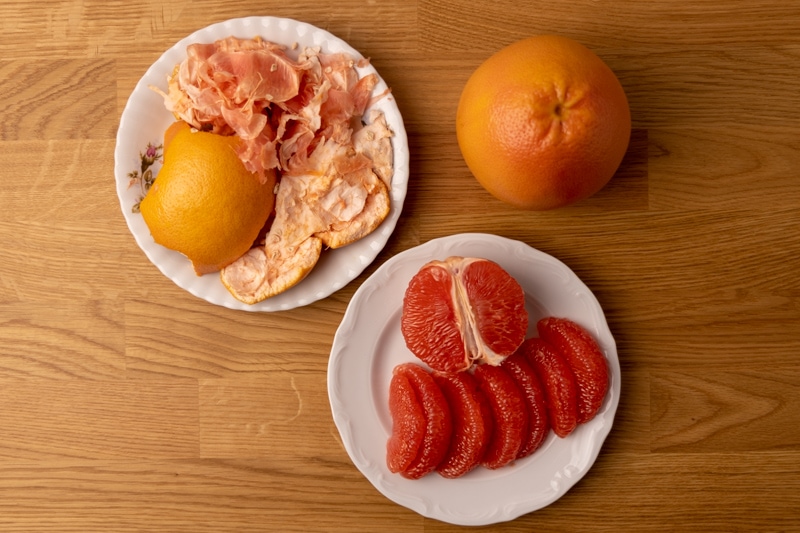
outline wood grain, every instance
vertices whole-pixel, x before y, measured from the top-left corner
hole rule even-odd
[[[591,471],[561,499],[536,512],[474,531],[800,531],[800,168],[800,4],[778,0],[704,1],[499,0],[315,1],[230,0],[109,2],[99,0],[13,1],[0,3],[0,348],[0,532],[291,532],[450,532],[464,529],[423,517],[382,496],[353,465],[332,420],[326,386],[327,359],[338,326],[354,292],[386,259],[431,239],[462,232],[487,232],[519,240],[563,260],[598,297],[617,343],[622,372],[622,396],[612,431]],[[114,179],[115,138],[120,116],[137,81],[162,52],[197,29],[232,17],[268,15],[300,19],[335,33],[369,57],[393,91],[405,121],[411,152],[408,194],[395,232],[377,258],[356,280],[329,297],[303,308],[277,313],[247,313],[210,305],[178,288],[150,263],[131,237],[119,208]],[[464,164],[455,137],[455,114],[461,89],[473,70],[493,52],[517,39],[544,32],[578,38],[615,70],[629,98],[634,127],[627,155],[613,180],[594,197],[564,209],[539,213],[513,210],[485,193]]]
[[[800,439],[793,428],[797,426],[800,415],[792,408],[800,399],[800,376],[794,367],[745,372],[723,371],[706,372],[703,376],[673,372],[657,372],[651,378],[651,448],[656,451],[674,452],[682,450],[689,452],[712,451],[722,448],[733,451],[775,451],[800,449]]]
[[[115,131],[115,109],[114,62],[108,59],[85,60],[71,59],[70,60],[4,61],[0,64],[0,78],[7,80],[4,84],[4,111],[0,125],[0,140],[16,140],[43,139],[49,140],[70,139],[105,139],[113,136]]]
[[[196,384],[189,382],[158,382],[65,380],[40,382],[33,386],[27,381],[4,383],[0,400],[4,406],[0,422],[5,429],[0,444],[0,457],[5,464],[55,459],[172,458],[194,457],[198,455],[198,417]]]

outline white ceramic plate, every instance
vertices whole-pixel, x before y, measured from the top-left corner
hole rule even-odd
[[[593,294],[568,267],[556,259],[521,242],[486,234],[461,234],[430,241],[395,256],[382,265],[355,293],[334,338],[328,369],[328,393],[334,420],[349,455],[356,466],[380,492],[393,501],[424,516],[459,525],[483,525],[510,520],[548,505],[562,496],[585,475],[594,462],[612,426],[620,395],[620,369],[615,344],[600,306]],[[532,455],[509,466],[492,471],[481,467],[458,479],[446,479],[434,473],[418,480],[410,480],[389,472],[384,459],[392,422],[388,407],[388,390],[393,368],[400,363],[410,361],[421,363],[406,347],[400,329],[403,296],[409,281],[426,262],[455,255],[486,258],[495,261],[510,273],[524,288],[530,321],[529,336],[535,336],[535,323],[544,316],[558,316],[570,318],[588,329],[598,341],[609,363],[610,385],[608,394],[597,416],[564,439],[557,438],[552,432],[540,449]]]
[[[390,95],[379,100],[373,107],[383,111],[394,134],[393,141],[395,167],[391,190],[391,210],[387,219],[372,234],[344,248],[324,251],[313,271],[299,284],[285,292],[254,305],[245,304],[232,297],[215,274],[198,277],[194,273],[188,260],[183,255],[155,244],[141,216],[132,212],[132,208],[142,195],[138,187],[129,187],[129,172],[139,169],[141,156],[149,143],[161,144],[164,131],[175,118],[164,107],[163,98],[148,87],[154,85],[166,91],[168,74],[186,57],[186,47],[193,43],[209,43],[232,35],[241,38],[251,38],[256,36],[291,47],[296,42],[299,50],[306,46],[318,46],[326,53],[345,52],[357,58],[364,57],[344,41],[328,32],[306,23],[284,18],[266,17],[249,17],[229,20],[206,27],[181,40],[163,54],[146,72],[134,89],[121,116],[115,153],[115,168],[116,186],[123,214],[135,240],[153,264],[175,283],[192,294],[211,303],[235,309],[254,311],[279,311],[305,305],[326,297],[348,284],[368,266],[382,249],[395,228],[405,198],[409,173],[409,155],[406,131],[395,99]],[[377,72],[372,65],[358,69],[361,76]],[[386,83],[381,78],[373,94],[379,94],[387,88]]]

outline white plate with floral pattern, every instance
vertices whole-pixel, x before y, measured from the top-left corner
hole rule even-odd
[[[137,243],[149,259],[163,274],[188,292],[213,304],[246,311],[279,311],[307,305],[328,296],[353,280],[372,262],[385,245],[396,226],[406,194],[409,174],[409,153],[405,127],[395,100],[391,94],[378,100],[372,107],[382,110],[393,133],[394,171],[390,193],[391,209],[389,216],[374,232],[357,242],[337,250],[325,250],[316,266],[304,280],[285,292],[253,305],[248,305],[234,298],[222,284],[217,274],[196,276],[190,263],[183,255],[156,244],[140,214],[133,212],[133,208],[142,197],[141,188],[130,183],[145,172],[156,173],[160,167],[160,145],[165,130],[175,117],[164,107],[163,98],[148,87],[157,86],[166,91],[166,81],[173,68],[185,58],[187,45],[194,43],[210,43],[225,37],[252,38],[258,36],[291,48],[297,43],[297,53],[305,46],[319,46],[324,54],[342,52],[357,58],[364,57],[343,40],[326,31],[309,24],[291,19],[271,17],[248,17],[224,21],[199,30],[181,40],[163,54],[146,72],[136,85],[122,113],[116,141],[115,158],[116,187],[124,218]],[[360,76],[377,72],[372,65],[357,68]],[[381,76],[373,94],[380,94],[388,88]]]
[[[386,497],[424,516],[459,525],[485,525],[509,520],[549,505],[562,496],[589,471],[611,429],[620,397],[621,374],[615,343],[599,303],[587,286],[562,262],[521,242],[487,234],[459,234],[430,241],[392,257],[361,285],[354,295],[334,338],[328,369],[328,393],[334,420],[350,458],[367,479]],[[519,282],[526,294],[526,308],[529,314],[529,336],[535,336],[535,323],[544,316],[559,316],[569,318],[586,328],[597,340],[608,361],[610,373],[609,391],[600,410],[594,419],[580,426],[568,438],[558,438],[551,432],[539,450],[514,464],[493,471],[480,467],[457,479],[446,479],[434,473],[417,480],[410,480],[390,472],[386,465],[386,443],[391,433],[392,423],[388,408],[388,390],[393,368],[398,364],[411,361],[421,363],[406,347],[400,329],[403,297],[408,283],[424,264],[433,259],[445,259],[450,256],[481,257],[496,261]]]

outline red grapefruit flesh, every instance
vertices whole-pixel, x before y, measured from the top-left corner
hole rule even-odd
[[[433,372],[433,378],[444,394],[450,406],[453,419],[453,435],[448,451],[436,471],[445,478],[457,478],[471,471],[478,465],[486,450],[493,427],[492,413],[488,401],[472,375],[466,372]]]
[[[536,324],[540,337],[546,340],[562,353],[575,376],[578,394],[578,424],[584,423],[592,419],[599,410],[608,390],[609,383],[608,368],[606,360],[598,344],[588,331],[576,323],[568,319],[551,317],[542,319]]]
[[[520,459],[529,456],[541,446],[550,430],[550,425],[547,412],[547,403],[544,388],[538,376],[531,365],[519,350],[506,359],[501,365],[515,380],[522,391],[526,404],[529,422],[528,431],[516,458]]]
[[[398,473],[407,470],[417,456],[425,434],[426,428],[425,414],[407,374],[394,372],[392,377],[389,389],[389,408],[393,423],[391,435],[387,442],[387,466],[391,472]]]
[[[528,417],[523,394],[513,377],[500,366],[493,366],[485,364],[476,365],[474,375],[480,387],[489,401],[494,422],[494,428],[486,452],[481,461],[482,465],[490,469],[496,469],[511,463],[517,456],[528,429]]]
[[[573,374],[567,362],[557,349],[543,339],[537,338],[530,338],[524,342],[520,350],[528,359],[542,382],[547,400],[547,411],[551,427],[556,435],[563,438],[571,434],[577,426],[577,385]]]
[[[411,363],[404,363],[394,368],[394,374],[406,376],[424,413],[425,425],[424,435],[418,449],[417,455],[411,462],[408,467],[400,472],[402,476],[412,479],[418,479],[433,471],[442,460],[448,450],[452,434],[452,420],[449,406],[444,395],[430,373],[418,365]]]
[[[524,340],[528,324],[524,292],[518,282],[496,263],[486,259],[452,256],[443,261],[436,260],[425,264],[411,280],[406,290],[401,321],[401,330],[408,348],[420,359],[436,370],[449,372],[466,371],[476,362],[497,365],[514,352]]]

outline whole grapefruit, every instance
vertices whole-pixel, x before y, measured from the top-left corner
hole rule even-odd
[[[615,174],[627,149],[631,130],[631,116],[625,92],[614,72],[594,53],[580,43],[562,36],[542,35],[518,41],[492,55],[475,70],[463,89],[457,110],[456,125],[458,144],[467,165],[480,184],[496,198],[519,208],[533,210],[561,208],[597,193]]]

